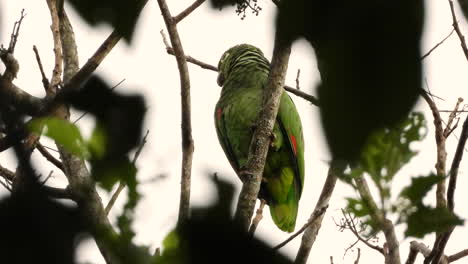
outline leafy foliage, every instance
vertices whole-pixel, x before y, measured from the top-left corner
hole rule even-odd
[[[112,187],[118,182],[125,183],[128,189],[128,199],[123,211],[117,220],[117,225],[120,230],[120,238],[119,242],[129,246],[135,234],[131,226],[133,219],[134,210],[140,198],[140,195],[137,190],[136,167],[128,158],[128,152],[139,144],[141,139],[141,133],[145,111],[145,107],[143,97],[136,95],[120,95],[112,91],[108,85],[98,77],[94,76],[84,85],[80,91],[70,95],[68,99],[73,106],[90,113],[96,117],[97,123],[89,144],[92,155],[90,160],[92,167],[92,176],[106,191],[111,191]]]
[[[65,147],[69,151],[74,154],[82,158],[86,159],[90,157],[90,154],[88,150],[81,134],[78,128],[73,124],[65,120],[52,117],[45,117],[31,120],[28,124],[28,129],[33,132],[40,134],[45,135],[51,138],[59,144]]]
[[[434,232],[446,231],[450,227],[463,224],[463,220],[446,208],[436,208],[424,204],[423,200],[427,193],[440,181],[444,179],[444,177],[435,175],[431,175],[427,176],[417,177],[412,178],[411,184],[402,191],[400,195],[400,205],[394,209],[400,215],[399,222],[408,224],[405,233],[406,236],[412,236],[421,238],[425,235]]]
[[[252,14],[258,15],[262,9],[258,4],[258,0],[211,0],[213,7],[218,8],[221,10],[224,6],[231,6],[236,5],[236,11],[237,15],[241,16],[241,19],[244,19],[246,17],[246,13],[249,9],[250,10]]]
[[[108,23],[120,33],[127,42],[131,42],[136,25],[138,17],[140,13],[147,1],[148,0],[137,0],[133,1],[119,0],[102,0],[98,1],[90,0],[68,0],[71,4],[85,21],[94,26],[100,23]]]
[[[84,238],[85,227],[81,217],[77,208],[68,206],[48,198],[41,191],[37,190],[26,193],[21,193],[7,197],[3,197],[0,201],[0,225],[4,227],[0,239],[0,253],[2,257],[2,263],[49,263],[53,264],[74,263],[75,257],[75,248],[80,240]]]
[[[390,208],[388,207],[391,196],[391,184],[397,172],[415,156],[417,152],[411,149],[411,144],[422,140],[425,136],[426,126],[426,122],[422,113],[411,113],[408,118],[397,124],[391,129],[382,129],[371,135],[367,144],[363,150],[359,160],[351,165],[352,169],[343,175],[342,179],[353,186],[353,179],[357,177],[363,177],[368,174],[377,188],[379,193],[381,206],[380,210],[387,212]],[[375,222],[369,217],[371,214],[371,209],[364,199],[348,198],[348,210],[357,216],[366,218],[365,223],[371,226],[373,229],[376,228]],[[406,188],[407,195],[418,196],[421,192],[421,188]]]
[[[307,39],[314,48],[322,82],[317,88],[321,107],[320,112],[323,126],[328,143],[334,159],[353,161],[359,159],[361,151],[372,133],[383,127],[390,128],[406,117],[417,100],[421,85],[420,43],[423,23],[423,0],[412,1],[400,0],[387,2],[370,0],[360,1],[290,0],[280,2],[277,24],[277,31],[281,38],[287,41],[292,41],[300,37]]]
[[[230,215],[230,210],[234,195],[234,189],[232,185],[226,182],[221,181],[216,178],[213,180],[217,186],[218,196],[218,202],[209,207],[203,208],[194,208],[192,211],[192,217],[185,223],[179,226],[166,237],[164,241],[164,248],[161,256],[155,260],[164,263],[218,263],[221,259],[223,263],[293,263],[288,258],[276,251],[273,251],[270,246],[245,232],[233,221]],[[181,262],[187,260],[189,262]]]

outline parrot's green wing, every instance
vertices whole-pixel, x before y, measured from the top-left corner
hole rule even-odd
[[[275,126],[273,130],[274,138],[267,159],[265,167],[264,176],[266,179],[265,188],[268,195],[268,202],[272,218],[277,226],[284,231],[292,232],[295,226],[298,209],[298,205],[301,194],[304,181],[304,143],[300,118],[293,102],[289,96],[284,92],[281,99]]]
[[[215,124],[219,141],[231,165],[237,174],[244,167],[248,157],[248,151],[253,131],[253,127],[258,111],[256,105],[259,105],[261,98],[261,89],[244,89],[243,92],[234,94],[229,100],[219,101],[215,110]]]

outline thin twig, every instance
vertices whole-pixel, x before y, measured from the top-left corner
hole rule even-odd
[[[202,4],[206,1],[204,0],[196,0],[194,3],[184,10],[178,15],[173,18],[174,23],[176,24],[178,23],[185,18],[190,14]]]
[[[190,193],[192,162],[194,147],[194,143],[192,137],[191,111],[190,81],[188,68],[180,38],[178,33],[176,24],[170,13],[169,9],[165,0],[157,0],[168,31],[170,40],[174,50],[180,76],[181,90],[182,126],[182,165],[181,188],[179,210],[178,224],[181,224],[187,220],[189,216]]]
[[[296,89],[299,90],[300,90],[300,69],[298,69],[296,78],[295,83],[296,81]]]
[[[262,200],[261,198],[259,207],[256,212],[256,215],[252,221],[252,223],[249,229],[249,233],[252,237],[253,236],[259,224],[263,217],[263,210],[266,203],[266,202],[263,198]]]
[[[297,89],[290,86],[285,85],[284,88],[287,91],[308,101],[314,105],[318,107],[320,106],[319,101],[317,98],[309,94],[303,92]],[[217,67],[214,66],[201,61],[194,58],[190,56],[186,56],[186,61],[196,65],[204,69],[211,70],[216,72],[218,71]],[[165,44],[167,53],[171,55],[175,55],[173,48],[168,44],[165,36],[162,30],[161,29],[161,33],[163,40]]]
[[[45,74],[41,60],[39,54],[37,47],[34,44],[33,46],[33,50],[35,54],[36,60],[38,64],[40,71],[42,79],[42,82],[45,90],[47,91],[47,90],[50,85],[49,81]]]
[[[450,114],[447,122],[446,127],[444,130],[444,137],[447,138],[449,138],[448,137],[456,126],[456,125],[451,128],[452,126],[453,121],[457,116],[458,109],[460,105],[463,101],[463,98],[458,98],[458,99],[454,109]]]
[[[437,175],[440,176],[445,177],[446,173],[446,160],[447,154],[445,146],[446,139],[444,136],[444,130],[442,126],[442,119],[439,113],[436,105],[432,99],[424,92],[420,93],[429,106],[432,112],[434,120],[435,134],[436,143],[437,151],[437,158],[435,167]],[[445,207],[447,202],[445,195],[446,188],[445,184],[445,180],[441,180],[437,185],[436,192],[436,199],[437,207]]]
[[[361,252],[360,248],[357,248],[358,251],[356,259],[354,262],[354,264],[358,264],[360,260]]]
[[[342,174],[348,164],[340,161],[332,161],[329,168],[325,182],[322,188],[322,190],[313,212],[310,217],[310,219],[315,219],[306,229],[302,238],[300,247],[298,251],[295,259],[295,263],[298,264],[306,263],[313,245],[320,229],[324,214],[320,214],[320,217],[315,217],[322,208],[327,208],[337,181],[338,177]]]
[[[274,247],[273,246],[273,250],[277,250],[283,247],[295,238],[304,232],[308,227],[312,225],[317,218],[321,216],[326,212],[328,205],[325,207],[323,207],[316,211],[314,210],[313,214],[307,223],[306,223],[297,231],[292,235],[285,240]]]
[[[421,60],[423,60],[427,57],[435,50],[447,40],[452,34],[455,30],[456,29],[452,29],[450,33],[443,39],[433,47],[426,53],[421,57]]]
[[[125,187],[126,186],[124,182],[120,181],[116,191],[115,191],[105,208],[105,212],[107,216],[114,205],[118,197],[122,191]],[[143,148],[147,141],[147,137],[149,133],[149,131],[148,129],[140,144],[136,152],[132,161],[133,164],[135,164]]]
[[[366,205],[369,211],[370,216],[375,222],[379,229],[383,231],[386,241],[386,245],[384,249],[385,264],[399,264],[400,263],[399,243],[396,236],[394,226],[390,220],[386,218],[384,214],[377,206],[374,199],[371,194],[368,186],[367,182],[363,176],[353,178],[356,184],[357,190],[360,194],[361,198]]]
[[[14,23],[13,29],[11,35],[10,43],[9,44],[8,53],[9,53],[13,54],[19,35],[20,28],[23,20],[26,15],[24,12],[26,10],[22,9],[20,19]]]
[[[74,122],[73,120],[73,124],[75,124],[88,114],[90,113],[87,111],[86,111],[80,115]],[[112,87],[111,88],[110,90],[112,91],[125,81],[127,79],[122,79],[121,81]]]
[[[448,0],[452,16],[452,25],[458,36],[460,40],[460,43],[466,59],[468,60],[468,49],[465,40],[465,38],[460,29],[457,18],[455,13],[453,1],[452,0]]]
[[[65,169],[61,161],[60,161],[50,154],[46,148],[39,142],[38,142],[36,146],[36,149],[50,162],[65,173]]]
[[[377,251],[383,255],[386,255],[384,254],[384,250],[382,247],[369,243],[368,239],[364,239],[359,233],[354,222],[349,213],[348,212],[348,216],[345,211],[342,208],[342,213],[345,219],[345,224],[348,229],[353,233],[358,240],[359,241],[363,242],[368,247]]]

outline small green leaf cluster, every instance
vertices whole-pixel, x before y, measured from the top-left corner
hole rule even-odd
[[[368,201],[368,197],[358,198],[348,198],[347,210],[356,216],[363,218],[363,222],[370,228],[370,233],[374,233],[379,230],[378,222],[372,217],[374,209],[382,212],[384,216],[390,213],[398,215],[398,223],[403,223],[407,225],[406,236],[422,237],[426,234],[436,231],[442,231],[451,226],[461,224],[462,220],[445,208],[435,208],[424,204],[423,200],[427,194],[443,177],[434,175],[417,177],[413,178],[411,184],[403,189],[395,202],[391,202],[392,192],[392,182],[396,175],[417,153],[411,145],[424,139],[426,132],[426,122],[422,113],[411,113],[407,118],[391,129],[384,128],[371,135],[357,162],[351,165],[350,171],[343,174],[341,179],[357,189],[354,180],[358,177],[369,177],[376,188],[380,199],[379,208],[372,208]]]

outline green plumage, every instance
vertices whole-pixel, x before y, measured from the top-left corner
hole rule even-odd
[[[259,48],[246,44],[242,44],[232,47],[223,54],[218,65],[219,72],[218,83],[222,87],[221,96],[216,106],[215,113],[215,123],[219,141],[234,170],[238,173],[243,169],[247,161],[249,148],[254,129],[255,122],[260,111],[262,102],[262,93],[267,81],[269,70],[269,63]],[[298,208],[298,204],[301,194],[304,181],[304,145],[301,122],[295,106],[288,94],[284,92],[281,96],[279,110],[273,131],[273,135],[266,161],[259,197],[265,199],[270,208],[272,219],[281,230],[289,232],[294,231]]]

